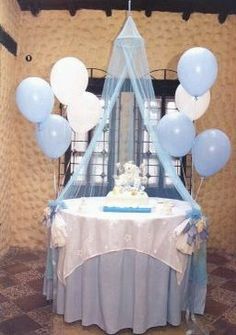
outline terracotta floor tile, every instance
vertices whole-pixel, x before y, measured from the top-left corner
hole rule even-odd
[[[38,292],[42,292],[43,286],[43,278],[39,279],[37,279],[29,281],[28,284],[31,287],[36,291]]]
[[[224,314],[225,315],[223,315],[226,320],[232,324],[234,324],[236,327],[236,306],[235,306],[232,308],[227,310]]]
[[[235,335],[236,333],[236,325],[234,325],[230,323],[224,318],[221,318],[218,320],[213,324],[216,329],[216,333],[214,334],[221,335]]]
[[[4,270],[0,268],[0,278],[3,277],[5,277],[7,274],[5,270],[4,272]]]
[[[209,294],[210,291],[216,287],[210,284],[207,284],[207,293]]]
[[[99,327],[95,325],[86,327],[81,326],[81,322],[77,322],[70,324],[64,323],[62,317],[61,320],[54,323],[50,334],[53,335],[105,335],[104,331],[99,328]],[[184,335],[186,330],[186,329],[185,325],[181,325],[177,327],[169,326],[153,328],[144,333],[143,335]],[[118,335],[133,335],[133,334],[132,330],[126,329],[127,330],[122,330],[115,334]]]
[[[236,303],[236,292],[234,292],[224,289],[221,287],[216,287],[208,292],[207,298],[223,304],[229,306],[234,306]]]
[[[16,305],[22,309],[23,311],[28,312],[34,309],[42,307],[47,305],[48,304],[45,297],[43,295],[39,294],[33,294],[35,295],[30,295],[16,299],[15,301]]]
[[[32,332],[26,334],[29,335],[52,335],[51,331],[47,328],[40,328]]]
[[[15,280],[21,283],[28,283],[30,281],[38,279],[42,279],[43,277],[43,276],[40,272],[35,269],[30,269],[29,271],[21,272],[17,274],[14,275],[14,280]]]
[[[221,286],[222,288],[232,291],[236,292],[236,279],[235,281],[231,280],[228,281],[222,285]]]
[[[207,324],[209,325],[213,323],[217,318],[217,316],[213,316],[213,315],[208,313],[207,310],[205,310],[204,315],[204,319],[205,319]]]
[[[214,317],[218,317],[224,313],[228,308],[228,306],[224,304],[217,302],[216,301],[209,298],[206,303],[205,313],[207,313],[213,316]]]
[[[207,258],[207,262],[209,263],[213,263],[219,265],[217,266],[222,265],[226,265],[224,264],[228,262],[228,261],[227,257],[217,254],[213,253],[209,253],[208,251]]]
[[[35,293],[35,291],[30,287],[25,284],[19,284],[21,285],[17,285],[9,287],[5,289],[1,289],[0,292],[1,294],[10,300],[12,300],[17,299],[21,297],[24,297],[31,294],[31,295]]]
[[[22,272],[28,271],[29,269],[30,268],[25,265],[26,264],[20,263],[16,263],[18,264],[14,264],[7,266],[5,266],[4,269],[7,273],[12,274],[16,274]]]
[[[38,271],[39,273],[44,274],[45,272],[45,265],[44,265],[40,263],[35,263],[31,265],[30,265],[32,269],[34,269]]]
[[[236,271],[236,257],[234,256],[233,258],[232,256],[228,264],[227,263],[227,267],[231,269]]]
[[[1,277],[0,278],[0,286],[1,290],[3,288],[7,288],[13,286],[17,284],[17,282],[8,275],[7,276]]]
[[[0,294],[0,303],[7,301],[9,300],[4,296]]]
[[[236,279],[236,271],[230,269],[225,267],[219,267],[214,270],[213,270],[211,274],[225,278],[230,279]]]
[[[16,318],[1,322],[0,325],[0,331],[5,335],[23,335],[28,334],[26,333],[37,329],[40,328],[40,325],[38,324],[27,316],[28,315],[24,315],[22,316],[16,317]]]
[[[209,273],[210,275],[212,271],[216,269],[219,265],[217,265],[213,263],[208,263],[207,266],[208,275]]]
[[[208,277],[208,284],[214,287],[220,286],[226,282],[227,282],[228,279],[223,277],[218,276],[211,274]]]
[[[181,326],[175,327],[171,326],[161,327],[154,328],[149,331],[143,334],[148,335],[150,331],[150,335],[181,335],[185,334],[186,330],[185,326],[183,325],[179,325]],[[129,334],[132,335],[132,332]]]
[[[44,274],[45,272],[45,266],[41,266],[43,267],[38,268],[38,272],[39,271]]]
[[[51,328],[53,323],[53,318],[55,315],[52,311],[52,306],[50,305],[45,307],[36,309],[29,312],[27,314],[29,317],[38,323],[44,328]]]
[[[23,313],[23,311],[17,306],[12,302],[7,301],[2,303],[1,302],[0,311],[0,322],[5,321],[3,320],[11,319],[19,315],[22,315]]]
[[[206,333],[208,332],[208,333],[213,330],[214,330],[214,328],[208,318],[205,317],[205,315],[195,315],[195,317],[197,321],[198,326]],[[201,335],[203,335],[202,333]]]
[[[3,258],[2,260],[1,258],[0,267],[1,268],[2,268],[6,266],[11,265],[16,263],[15,260],[15,255],[17,254],[10,252],[8,252]]]
[[[15,261],[18,262],[24,262],[33,261],[37,261],[39,260],[39,256],[38,255],[33,253],[30,251],[24,251],[26,252],[19,253],[15,255]]]

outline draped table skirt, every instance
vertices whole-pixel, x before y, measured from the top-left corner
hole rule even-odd
[[[65,286],[61,281],[57,281],[57,292],[54,306],[56,313],[64,315],[65,322],[73,322],[77,320],[81,320],[84,326],[95,324],[102,328],[106,333],[113,334],[121,329],[130,328],[137,334],[143,333],[151,327],[162,326],[168,323],[176,326],[180,324],[181,320],[181,311],[185,309],[190,295],[187,289],[191,257],[189,257],[187,266],[184,277],[180,285],[177,283],[176,272],[164,263],[148,255],[131,250],[121,250],[123,251],[113,252],[91,258],[75,269],[71,275],[67,277]],[[198,313],[203,313],[205,302],[205,291],[203,288],[199,293],[194,309]],[[44,291],[48,298],[52,298],[52,280],[45,278]]]

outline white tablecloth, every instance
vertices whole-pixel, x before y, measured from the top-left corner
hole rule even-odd
[[[171,200],[173,205],[172,212],[167,214],[163,209],[159,203],[160,199],[152,198],[153,204],[153,211],[150,213],[108,213],[102,211],[103,198],[86,198],[81,205],[81,199],[75,199],[66,201],[68,208],[59,211],[54,219],[52,230],[52,241],[57,244],[56,238],[61,235],[64,237],[63,246],[60,250],[57,269],[58,273],[58,278],[64,283],[70,274],[87,260],[96,256],[108,253],[113,251],[128,250],[134,250],[151,256],[161,261],[176,271],[179,283],[184,275],[187,261],[187,256],[176,249],[176,238],[174,232],[176,228],[185,218],[186,211],[190,208],[184,201]]]

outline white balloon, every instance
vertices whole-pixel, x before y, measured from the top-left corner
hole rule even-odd
[[[197,97],[197,98],[190,95],[186,91],[182,86],[183,85],[179,85],[176,90],[175,95],[175,100],[176,106],[180,112],[182,112],[188,116],[191,120],[195,120],[201,117],[206,111],[209,105],[210,101],[210,91],[208,91],[204,94],[201,96]]]
[[[61,103],[67,105],[72,102],[72,101],[86,90],[88,83],[88,73],[86,68],[84,64],[78,59],[74,57],[65,57],[56,62],[53,66],[50,75],[50,81],[52,89],[55,95]]]
[[[101,102],[97,97],[97,96],[89,92],[84,92],[80,97],[67,106],[67,114],[68,122],[75,132],[84,133],[88,131],[94,127],[98,122],[101,115],[102,110],[102,106]]]

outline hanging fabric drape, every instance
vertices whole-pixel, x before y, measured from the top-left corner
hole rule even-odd
[[[149,70],[143,38],[141,37],[131,16],[129,16],[122,30],[114,42],[114,44],[108,68],[108,74],[105,81],[101,98],[104,102],[104,111],[99,123],[95,130],[91,141],[79,165],[66,185],[59,195],[56,201],[52,205],[56,206],[65,199],[84,196],[99,195],[105,195],[109,189],[104,189],[104,184],[100,189],[104,193],[100,194],[92,190],[98,190],[98,184],[96,181],[88,180],[88,175],[91,165],[94,169],[94,155],[98,153],[97,147],[101,139],[105,127],[108,126],[110,131],[117,132],[116,127],[111,127],[111,118],[122,90],[132,92],[139,110],[144,127],[146,128],[152,142],[158,164],[165,170],[165,176],[171,180],[172,188],[179,193],[183,200],[188,201],[192,208],[196,212],[200,212],[200,208],[189,193],[176,171],[171,158],[162,148],[158,140],[156,128],[156,123],[152,122],[152,117],[155,112],[153,109],[152,104],[156,99]],[[113,164],[113,175],[115,172],[115,165],[120,156],[114,153],[107,165]],[[114,150],[115,144],[113,143],[108,149],[109,153]],[[86,193],[86,187],[90,187],[89,192]],[[122,136],[122,132],[115,137]]]

